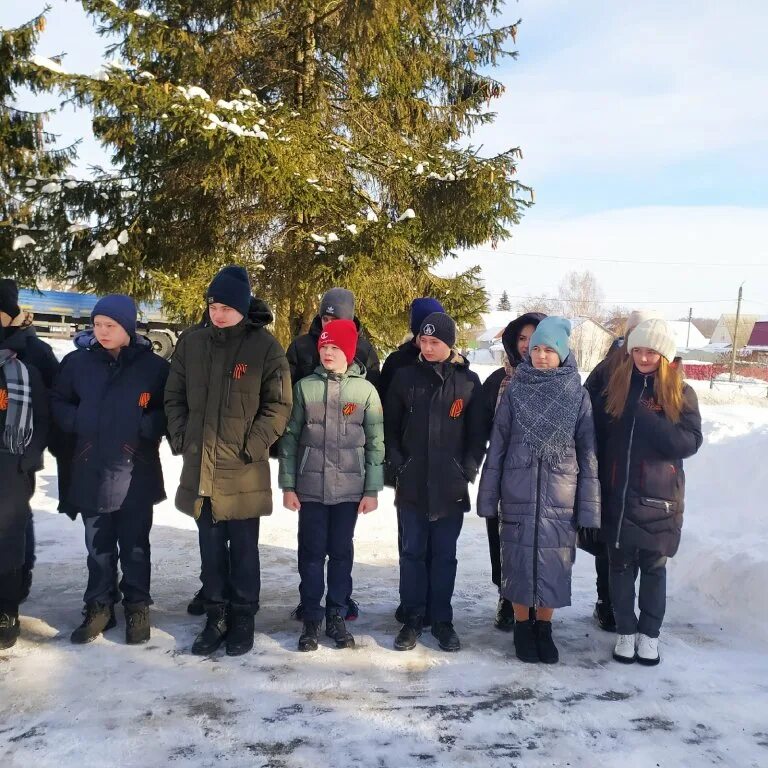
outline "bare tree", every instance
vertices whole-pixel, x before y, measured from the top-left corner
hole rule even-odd
[[[562,311],[567,317],[588,317],[599,321],[603,314],[602,309],[603,293],[594,274],[587,270],[583,272],[569,271],[559,285],[559,294],[563,306]]]
[[[543,296],[528,296],[518,302],[517,307],[518,314],[523,314],[531,312],[538,312],[547,315],[554,315],[561,314],[562,309],[558,300]]]
[[[614,305],[606,310],[602,315],[602,323],[610,332],[616,336],[620,336],[623,334],[627,319],[630,313],[627,308],[619,305]]]

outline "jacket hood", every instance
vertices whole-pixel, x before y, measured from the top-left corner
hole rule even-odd
[[[27,324],[19,326],[15,325],[0,329],[0,348],[7,349],[18,352],[24,349],[30,337],[36,337],[36,332],[33,325]]]
[[[514,368],[522,361],[522,357],[518,354],[516,341],[520,331],[524,326],[530,324],[536,327],[547,315],[537,312],[530,312],[522,315],[509,323],[502,334],[502,344],[509,360]]]
[[[78,332],[73,340],[74,346],[78,349],[103,349],[96,339],[93,329]],[[136,334],[132,339],[127,349],[138,349],[136,350],[152,349],[152,344],[147,338],[140,334]]]
[[[250,304],[247,316],[245,320],[246,325],[257,328],[263,327],[272,323],[274,319],[273,313],[265,301],[259,298],[251,297]]]

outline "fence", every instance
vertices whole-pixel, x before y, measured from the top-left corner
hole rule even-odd
[[[709,381],[711,389],[730,389],[734,388],[762,394],[768,397],[768,367],[765,363],[743,362],[737,362],[734,371],[734,381],[730,381],[730,363],[714,363],[694,362],[690,363],[683,361],[683,369],[684,377],[690,380]]]

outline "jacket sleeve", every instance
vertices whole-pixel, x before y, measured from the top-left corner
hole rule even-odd
[[[397,369],[395,366],[393,357],[390,353],[385,360],[380,372],[379,378],[376,384],[381,403],[386,402],[386,396],[394,374]]]
[[[482,396],[485,415],[487,434],[490,437],[500,387],[504,377],[499,375],[499,370],[492,373],[482,384]],[[505,373],[504,369],[500,369],[502,373]]]
[[[291,414],[285,431],[280,439],[278,444],[279,452],[279,462],[278,485],[282,490],[296,490],[297,460],[299,440],[305,423],[305,401],[301,386],[297,383],[293,389],[293,393]]]
[[[164,390],[164,407],[170,444],[173,454],[178,455],[182,453],[184,438],[189,412],[186,385],[186,348],[188,341],[188,336],[184,336],[179,342],[171,359],[170,368]]]
[[[683,405],[679,421],[675,424],[667,418],[661,418],[654,412],[640,405],[635,410],[635,429],[638,437],[652,446],[661,458],[671,460],[681,460],[694,455],[699,449],[703,441],[701,426],[701,420],[696,393],[691,387],[685,385],[683,396]]]
[[[476,374],[471,374],[474,378],[472,393],[467,407],[464,455],[462,461],[462,469],[469,482],[473,483],[476,478],[483,460],[490,431],[491,421],[489,423],[486,402],[482,390],[482,386]]]
[[[376,387],[380,378],[380,362],[374,346],[369,343],[369,352],[366,362],[365,360],[366,372],[366,380]]]
[[[605,385],[604,377],[604,373],[607,364],[604,359],[592,370],[583,385],[590,397],[594,408],[596,400],[600,395]]]
[[[384,473],[383,469],[385,453],[384,438],[383,413],[379,396],[373,384],[369,394],[363,419],[363,427],[365,435],[365,476],[364,493],[368,496],[374,496],[384,487]]]
[[[38,368],[42,378],[43,383],[46,389],[50,390],[52,387],[59,369],[60,365],[51,348],[49,345],[41,341]]]
[[[270,446],[278,440],[284,432],[291,413],[292,397],[289,366],[285,353],[274,337],[267,352],[262,372],[262,376],[259,409],[251,425],[247,440],[246,452],[251,459],[258,456],[263,452],[268,452]]]
[[[513,413],[510,391],[509,387],[500,402],[494,418],[489,445],[478,489],[477,504],[477,512],[479,516],[489,518],[497,517],[501,494],[501,485],[504,462],[508,447],[512,427]]]
[[[63,361],[53,387],[50,392],[50,414],[56,427],[63,432],[72,434],[76,432],[77,411],[79,406],[79,398],[74,387],[74,377],[73,372],[74,366],[73,357],[77,353],[71,353]]]
[[[297,382],[297,375],[299,366],[297,345],[294,339],[290,344],[286,352],[286,356],[289,368],[290,381],[294,386]]]
[[[578,527],[587,528],[599,528],[601,524],[601,494],[598,476],[598,464],[596,452],[596,443],[592,407],[589,393],[584,391],[579,415],[576,426],[575,439],[576,455],[578,467],[576,507],[576,519]]]
[[[402,424],[405,414],[405,404],[401,384],[408,369],[404,368],[399,370],[394,377],[388,391],[384,409],[384,423],[385,457],[388,483],[393,482],[395,477],[405,460],[401,446]]]
[[[164,393],[170,367],[168,363],[163,360],[150,395],[150,400],[141,418],[140,431],[140,437],[158,444],[167,430],[167,421],[164,406]]]
[[[34,366],[28,366],[33,414],[33,434],[30,442],[20,460],[20,468],[24,471],[37,471],[43,467],[43,454],[47,444],[49,423],[49,404],[45,386],[42,376]]]

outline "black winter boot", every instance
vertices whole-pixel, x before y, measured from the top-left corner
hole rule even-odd
[[[206,656],[215,652],[225,640],[228,631],[227,606],[223,604],[213,604],[206,609],[207,617],[205,626],[195,639],[191,651],[195,655]]]
[[[396,637],[394,643],[394,649],[401,651],[412,650],[416,645],[417,639],[421,636],[423,625],[422,617],[418,616],[409,616]]]
[[[354,621],[358,619],[359,613],[359,604],[354,600],[350,597],[348,600],[348,606],[344,617],[345,621]]]
[[[206,613],[205,602],[202,587],[195,594],[187,606],[187,612],[192,615],[200,616]]]
[[[230,612],[230,627],[226,639],[226,653],[230,656],[236,656],[246,654],[253,648],[254,640],[254,613],[250,605],[232,605]]]
[[[19,636],[20,630],[20,625],[18,615],[7,612],[0,612],[0,650],[8,649],[14,646]]]
[[[539,656],[536,641],[536,634],[534,626],[534,621],[529,618],[527,621],[516,621],[514,627],[514,643],[516,655],[519,660],[528,663],[539,663]]]
[[[73,631],[70,637],[71,642],[75,644],[84,644],[92,642],[101,634],[116,626],[116,621],[113,606],[100,603],[90,603],[85,606],[83,610],[84,619],[80,626]]]
[[[600,628],[609,632],[616,632],[616,627],[615,618],[611,603],[607,601],[598,600],[595,605],[593,616],[596,620]]]
[[[439,647],[443,650],[449,652],[455,652],[459,651],[461,647],[459,638],[451,622],[435,622],[432,626],[431,633],[438,641]]]
[[[500,596],[497,606],[494,623],[495,628],[506,632],[513,631],[515,622],[513,605],[510,601]]]
[[[135,604],[127,603],[124,605],[126,624],[126,643],[131,645],[144,643],[148,641],[150,637],[150,629],[149,606],[145,604]]]
[[[395,612],[395,619],[398,623],[402,624],[406,623],[406,617],[405,610],[401,604],[399,604]],[[423,629],[429,628],[431,625],[431,620],[429,612],[429,605],[427,608],[427,614],[423,617],[422,624]]]
[[[339,649],[355,647],[355,641],[353,636],[347,629],[343,617],[339,614],[335,614],[326,617],[326,635],[333,640]]]
[[[303,652],[314,651],[318,649],[318,639],[320,626],[320,622],[312,621],[304,621],[303,630],[298,643],[298,649]]]
[[[559,662],[559,653],[552,637],[552,625],[551,621],[545,621],[537,620],[534,626],[536,637],[536,646],[539,660],[543,663],[548,664],[553,664]]]

